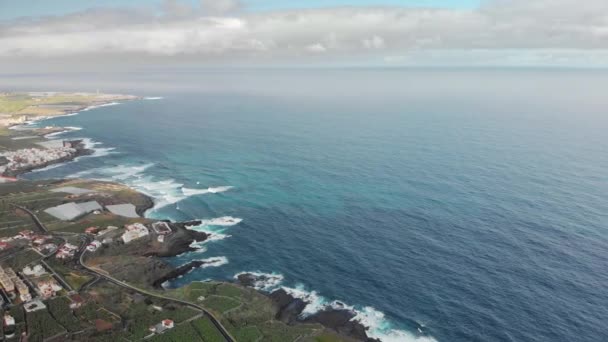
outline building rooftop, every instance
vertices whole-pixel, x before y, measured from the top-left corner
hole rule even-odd
[[[64,204],[44,210],[47,213],[61,220],[68,221],[72,220],[96,210],[102,210],[102,207],[95,201],[89,201],[91,202],[79,203],[75,203],[73,202]]]
[[[116,215],[117,215],[129,218],[136,218],[140,217],[136,212],[136,208],[133,204],[127,203],[129,204],[107,205],[106,208],[107,210]]]

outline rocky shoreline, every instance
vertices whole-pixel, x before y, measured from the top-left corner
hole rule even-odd
[[[155,280],[152,284],[153,288],[162,289],[165,282],[173,280],[178,278],[190,272],[191,271],[204,265],[210,263],[209,261],[199,260],[193,260],[184,265],[178,267],[161,277]]]
[[[191,230],[187,227],[199,225],[203,222],[199,221],[177,222],[164,221],[171,227],[172,233],[166,236],[162,244],[155,239],[144,240],[127,245],[117,244],[110,248],[102,250],[95,255],[87,256],[103,261],[96,265],[116,277],[139,284],[143,284],[162,291],[164,283],[180,277],[213,261],[205,260],[193,260],[181,266],[175,267],[171,265],[163,259],[199,250],[191,245],[196,242],[205,242],[211,235],[207,233]],[[380,342],[380,340],[371,338],[367,335],[367,328],[358,321],[354,320],[356,313],[347,309],[326,308],[313,314],[305,316],[303,312],[309,303],[292,295],[283,289],[279,289],[269,292],[255,289],[270,300],[276,309],[275,319],[289,325],[317,323],[341,335],[353,340],[369,342]],[[15,177],[34,170],[44,168],[52,165],[71,161],[79,157],[94,154],[93,150],[87,148],[81,141],[70,141],[75,152],[67,156],[44,163],[7,171],[4,176]],[[238,276],[236,283],[245,287],[256,288],[256,282],[263,281],[262,276],[249,273],[245,273]],[[137,214],[144,218],[147,210],[154,208],[154,199],[144,194],[139,193],[145,200],[136,207]],[[66,111],[65,116],[92,107],[87,106],[76,110]],[[53,133],[62,132],[59,128],[48,131]]]
[[[290,325],[301,323],[318,323],[340,334],[360,341],[371,342],[381,342],[379,339],[370,338],[367,334],[367,328],[359,322],[353,319],[356,315],[353,311],[346,309],[327,308],[311,315],[305,316],[302,315],[305,308],[309,303],[300,298],[296,298],[283,289],[278,289],[269,293],[261,292],[270,298],[277,308],[276,319]],[[238,276],[236,282],[241,285],[248,287],[254,287],[256,282],[265,280],[259,278],[264,276],[257,275],[250,273],[243,273]]]
[[[151,245],[147,251],[142,254],[145,256],[150,256],[166,258],[169,257],[174,257],[184,253],[195,251],[198,249],[191,246],[193,242],[202,242],[208,239],[210,235],[204,232],[199,232],[187,229],[186,226],[199,225],[202,221],[192,221],[172,223],[164,221],[169,223],[173,231],[173,233],[166,239],[162,245]]]

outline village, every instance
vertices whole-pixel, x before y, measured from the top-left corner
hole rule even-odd
[[[52,140],[47,142],[41,143],[39,147],[27,148],[0,153],[0,175],[5,176],[14,176],[22,172],[64,161],[74,158],[80,155],[86,154],[86,150],[81,140],[67,141],[69,140]]]
[[[10,314],[10,308],[21,305],[27,314],[49,309],[47,303],[57,298],[64,298],[70,310],[74,311],[82,307],[84,301],[82,297],[74,287],[51,265],[67,265],[76,263],[86,253],[94,253],[113,244],[128,244],[145,237],[156,236],[156,240],[162,243],[166,237],[173,232],[169,224],[165,222],[155,222],[148,225],[140,223],[129,224],[121,228],[113,226],[102,227],[94,226],[86,228],[83,237],[79,237],[80,243],[69,242],[67,239],[49,234],[38,234],[31,230],[24,230],[11,237],[0,238],[0,251],[4,255],[12,249],[27,248],[38,254],[39,258],[22,267],[16,268],[0,263],[0,305],[5,311],[3,318],[3,331],[4,337],[9,339],[15,337],[16,328],[15,323],[15,317]],[[175,327],[174,321],[167,317],[149,327],[147,337],[164,332]],[[162,306],[152,305],[151,310],[163,312]],[[105,330],[104,325],[100,323],[99,330]],[[140,297],[135,296],[134,301],[141,301]],[[105,325],[108,329],[114,325]]]
[[[147,322],[145,327],[134,326],[127,340],[138,340],[164,334],[177,326],[180,321],[204,317],[200,311],[133,291],[125,291],[102,280],[95,270],[85,265],[87,258],[94,258],[108,248],[111,255],[137,242],[152,243],[162,246],[175,231],[168,222],[144,220],[139,215],[137,206],[131,203],[118,201],[111,193],[116,187],[104,184],[94,190],[69,184],[65,186],[54,186],[46,192],[47,196],[55,196],[62,204],[44,205],[34,210],[14,208],[24,216],[24,226],[30,228],[17,231],[11,235],[7,234],[10,230],[0,228],[0,309],[4,312],[0,335],[9,340],[19,340],[27,336],[31,342],[38,340],[32,330],[35,325],[49,325],[44,338],[77,334],[101,334],[114,331],[122,320],[120,310],[128,309],[126,315]],[[88,291],[98,288],[101,284],[115,293],[120,293],[119,297],[113,295],[100,302],[87,295]],[[77,232],[57,232],[48,228],[53,226],[71,227],[83,222],[95,222],[99,218],[101,224],[88,225]],[[125,224],[102,224],[104,218]],[[113,304],[119,298],[121,303],[133,303],[128,306]],[[96,307],[95,311],[90,311],[89,307]],[[43,217],[44,224],[38,217]]]

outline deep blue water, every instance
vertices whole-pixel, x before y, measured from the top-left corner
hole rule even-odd
[[[62,177],[68,175],[104,178],[126,182],[157,197],[160,205],[148,215],[178,220],[209,219],[227,216],[244,219],[238,226],[204,228],[226,235],[224,239],[206,243],[203,250],[169,260],[177,265],[193,258],[225,257],[229,263],[197,270],[170,285],[175,287],[193,280],[228,279],[245,270],[284,275],[282,286],[315,292],[326,301],[340,300],[365,312],[368,323],[381,312],[386,316],[373,324],[374,334],[390,341],[430,340],[447,341],[608,341],[608,305],[608,100],[588,90],[608,83],[605,75],[565,75],[560,73],[455,75],[411,74],[407,71],[369,76],[347,71],[330,76],[318,75],[321,91],[312,86],[283,92],[275,81],[314,82],[310,75],[273,76],[271,91],[255,91],[253,87],[229,86],[241,76],[231,75],[216,91],[204,76],[188,78],[189,84],[205,84],[200,87],[171,87],[171,76],[156,77],[168,86],[150,89],[133,81],[126,90],[139,95],[163,96],[163,100],[143,100],[102,108],[45,122],[84,128],[65,137],[88,137],[116,150],[49,170],[30,174],[29,178]],[[186,196],[183,189],[202,189],[233,185],[227,192]],[[420,91],[411,78],[432,80]],[[343,85],[360,84],[349,91],[335,87],[343,77]]]

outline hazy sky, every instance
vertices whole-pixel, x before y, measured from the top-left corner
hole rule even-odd
[[[0,0],[0,71],[63,69],[158,64],[167,65],[312,66],[535,66],[608,67],[608,0],[298,0],[135,0],[127,2],[116,0],[85,1],[81,0]]]

